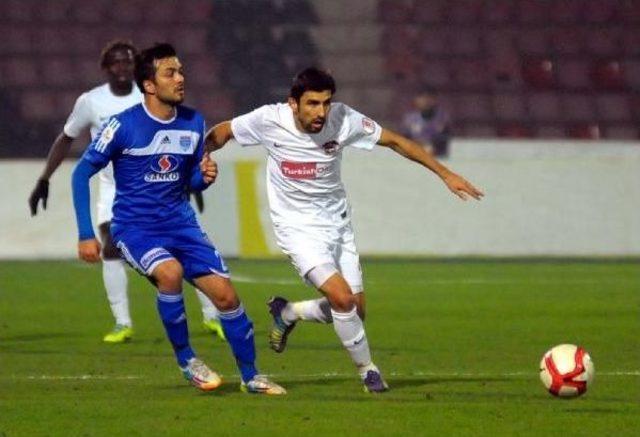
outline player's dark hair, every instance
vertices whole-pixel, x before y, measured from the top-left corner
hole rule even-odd
[[[102,50],[100,56],[100,67],[103,69],[109,67],[110,59],[111,55],[115,52],[121,50],[126,51],[130,51],[134,57],[137,55],[137,50],[133,44],[130,40],[120,39],[109,41]]]
[[[310,67],[301,71],[294,77],[289,96],[299,102],[302,95],[307,91],[314,91],[318,92],[330,90],[333,95],[336,91],[335,81],[329,72],[315,67]]]
[[[136,83],[140,91],[144,93],[144,89],[143,84],[145,80],[154,80],[156,69],[154,62],[161,59],[177,56],[176,51],[173,46],[167,43],[158,43],[151,47],[143,50],[135,57],[135,66],[134,75]]]

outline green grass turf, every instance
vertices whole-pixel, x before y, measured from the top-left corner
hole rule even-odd
[[[300,324],[292,334],[287,352],[279,356],[268,349],[266,337],[269,321],[264,303],[273,292],[297,299],[316,297],[313,290],[303,286],[285,260],[257,262],[231,261],[236,286],[255,325],[260,369],[288,388],[289,394],[281,399],[240,394],[237,374],[227,346],[203,333],[197,300],[190,290],[186,292],[193,346],[203,359],[225,376],[225,384],[214,393],[200,393],[181,379],[155,310],[154,292],[144,279],[130,272],[130,298],[136,333],[133,343],[113,346],[102,344],[101,337],[112,323],[102,287],[99,267],[73,262],[0,262],[0,436],[67,435],[498,435],[636,435],[640,426],[640,268],[636,262],[484,261],[368,261],[363,264],[368,300],[367,332],[374,356],[393,390],[383,395],[365,395],[350,362],[330,326]],[[591,354],[596,368],[595,383],[584,397],[571,400],[554,399],[544,390],[537,376],[540,357],[552,345],[565,342],[582,344]]]

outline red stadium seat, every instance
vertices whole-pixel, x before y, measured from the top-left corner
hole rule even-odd
[[[5,61],[3,69],[4,84],[17,87],[29,87],[37,85],[40,78],[40,74],[35,61],[31,58],[10,58]]]
[[[483,6],[483,0],[450,0],[448,3],[448,22],[452,23],[467,24],[475,24],[479,22],[481,17]]]
[[[629,24],[636,24],[640,23],[640,3],[636,0],[622,0],[620,15],[623,21]]]
[[[526,56],[546,56],[549,52],[549,35],[545,30],[539,29],[533,30],[522,30],[517,33],[518,46],[521,53]]]
[[[214,8],[214,2],[210,0],[190,0],[187,7],[180,7],[180,13],[177,17],[178,20],[189,23],[201,23],[203,24],[208,23],[212,20]]]
[[[561,113],[559,97],[553,93],[533,93],[528,98],[528,105],[530,117],[534,120],[539,121],[558,121],[561,117]]]
[[[539,2],[541,5],[549,10],[549,18],[552,22],[564,24],[571,23],[578,23],[582,21],[583,17],[583,11],[584,5],[583,0],[560,0],[562,1]]]
[[[453,80],[453,76],[450,70],[450,67],[447,61],[437,60],[428,60],[420,67],[420,75],[422,83],[433,87],[437,89],[449,87]]]
[[[12,23],[32,23],[35,19],[39,5],[35,2],[31,1],[17,0],[3,0],[4,6],[5,16],[3,17],[4,21]]]
[[[604,130],[606,135],[604,135],[607,139],[624,140],[638,140],[640,137],[640,132],[637,127],[633,124],[611,124],[606,126]]]
[[[631,121],[632,117],[630,101],[626,94],[603,94],[596,97],[596,104],[600,120],[618,122],[622,122]]]
[[[616,60],[600,60],[593,62],[591,70],[591,78],[593,83],[597,88],[605,90],[623,90],[626,86],[622,66],[620,62]]]
[[[418,53],[428,58],[434,55],[440,55],[449,54],[449,50],[447,36],[443,31],[426,28],[420,32],[416,42]]]
[[[80,0],[82,1],[76,1],[72,9],[72,13],[74,21],[81,24],[90,24],[101,23],[105,21],[108,14],[107,10],[112,8],[111,2],[108,0],[102,0],[86,1]]]
[[[452,99],[455,106],[455,120],[489,121],[494,119],[493,108],[488,95],[482,94],[463,94]]]
[[[525,100],[523,96],[519,94],[498,94],[493,96],[493,107],[497,118],[501,121],[518,120],[522,120],[526,119],[527,115],[525,104]]]
[[[620,30],[613,28],[603,28],[601,29],[592,29],[585,32],[587,49],[591,55],[594,55],[598,57],[613,57],[617,56],[621,53],[623,43]]]
[[[586,122],[596,118],[596,107],[592,96],[580,93],[582,94],[573,94],[563,95],[561,98],[562,116],[565,121],[574,122]]]
[[[561,125],[553,124],[548,125],[544,124],[538,126],[536,130],[536,137],[543,139],[554,139],[565,138],[566,134],[565,129]]]
[[[584,124],[570,125],[567,129],[567,133],[570,138],[588,140],[596,140],[601,138],[601,131],[600,126],[596,123],[582,123]]]
[[[583,52],[585,43],[585,35],[583,29],[569,26],[570,27],[564,27],[558,26],[551,32],[550,39],[550,51],[560,55],[578,55]]]
[[[386,53],[403,53],[410,56],[417,52],[418,29],[414,26],[410,25],[398,25],[396,26],[384,26],[384,30],[379,44],[381,49]]]
[[[546,89],[553,88],[555,84],[554,72],[555,68],[554,64],[549,58],[540,58],[538,59],[527,59],[523,62],[522,69],[522,76],[525,82],[531,87],[535,89]]]
[[[584,4],[584,13],[585,21],[596,24],[614,23],[618,16],[618,2],[614,0],[599,0],[597,1],[586,1]]]
[[[448,53],[453,55],[474,56],[481,56],[481,31],[464,29],[459,29],[455,31],[449,32],[447,40],[448,41],[447,48]]]
[[[589,76],[589,66],[585,60],[572,58],[574,59],[562,60],[562,59],[557,62],[556,74],[557,76],[557,82],[560,88],[575,90],[586,90],[592,87],[591,80]]]
[[[457,88],[471,90],[484,90],[490,88],[492,84],[492,78],[486,64],[481,60],[461,60],[457,61],[452,61],[451,68],[455,82],[455,87]]]
[[[514,18],[514,7],[515,3],[511,0],[493,0],[484,7],[482,14],[482,21],[491,24],[498,25],[511,24]]]
[[[438,24],[447,22],[447,1],[443,0],[431,0],[429,1],[417,1],[414,7],[410,12],[413,20],[418,23],[425,24]]]
[[[536,0],[519,0],[521,1],[515,2],[518,6],[517,14],[519,22],[530,24],[546,24],[548,21],[548,6],[546,3]]]
[[[21,100],[21,110],[22,116],[26,119],[34,121],[45,121],[55,119],[57,116],[57,109],[53,93],[42,91],[30,91],[23,94]]]
[[[378,4],[378,19],[384,23],[392,23],[401,24],[411,22],[413,11],[413,5],[411,0],[381,0]]]
[[[628,81],[629,86],[635,91],[640,91],[640,60],[629,60],[624,63],[623,68]]]
[[[466,137],[477,138],[494,138],[498,135],[495,127],[493,124],[485,123],[466,123],[462,129],[463,132]]]
[[[54,87],[62,87],[74,85],[76,83],[75,68],[74,64],[69,57],[59,56],[43,58],[41,62],[41,76],[45,84]]]
[[[180,8],[178,2],[168,1],[160,1],[152,3],[154,5],[145,11],[144,18],[145,22],[150,23],[173,23],[180,19],[183,10],[189,8],[189,4],[185,4],[186,7]]]
[[[2,37],[0,40],[0,46],[2,49],[2,53],[9,54],[19,54],[23,53],[26,54],[32,52],[34,49],[34,39],[33,34],[28,26],[17,24],[6,27]]]
[[[499,137],[512,138],[530,138],[533,136],[532,131],[529,127],[521,123],[517,122],[502,124],[498,126],[497,133]]]

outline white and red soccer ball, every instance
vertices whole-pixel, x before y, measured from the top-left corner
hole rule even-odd
[[[540,364],[540,377],[543,384],[552,395],[565,398],[577,397],[585,393],[593,381],[595,370],[594,365],[589,354],[581,347],[570,344],[561,344],[552,348],[544,354]]]

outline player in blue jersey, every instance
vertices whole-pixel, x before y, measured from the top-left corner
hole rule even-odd
[[[91,263],[99,260],[100,245],[94,235],[89,208],[89,179],[109,162],[113,163],[116,191],[111,229],[114,241],[127,261],[157,287],[157,308],[183,374],[194,385],[203,390],[213,390],[221,384],[221,378],[197,357],[190,344],[182,292],[183,278],[195,285],[206,294],[220,311],[220,321],[241,373],[241,389],[246,392],[279,395],[287,392],[258,372],[255,365],[255,348],[252,322],[248,318],[229,278],[228,270],[221,256],[198,224],[187,196],[188,190],[205,190],[217,177],[217,165],[203,152],[204,120],[200,113],[181,105],[184,99],[184,78],[182,66],[173,47],[167,44],[159,44],[141,52],[136,58],[135,77],[137,85],[144,94],[143,102],[111,118],[88,148],[73,173],[73,195],[79,231],[78,253],[81,259]]]

